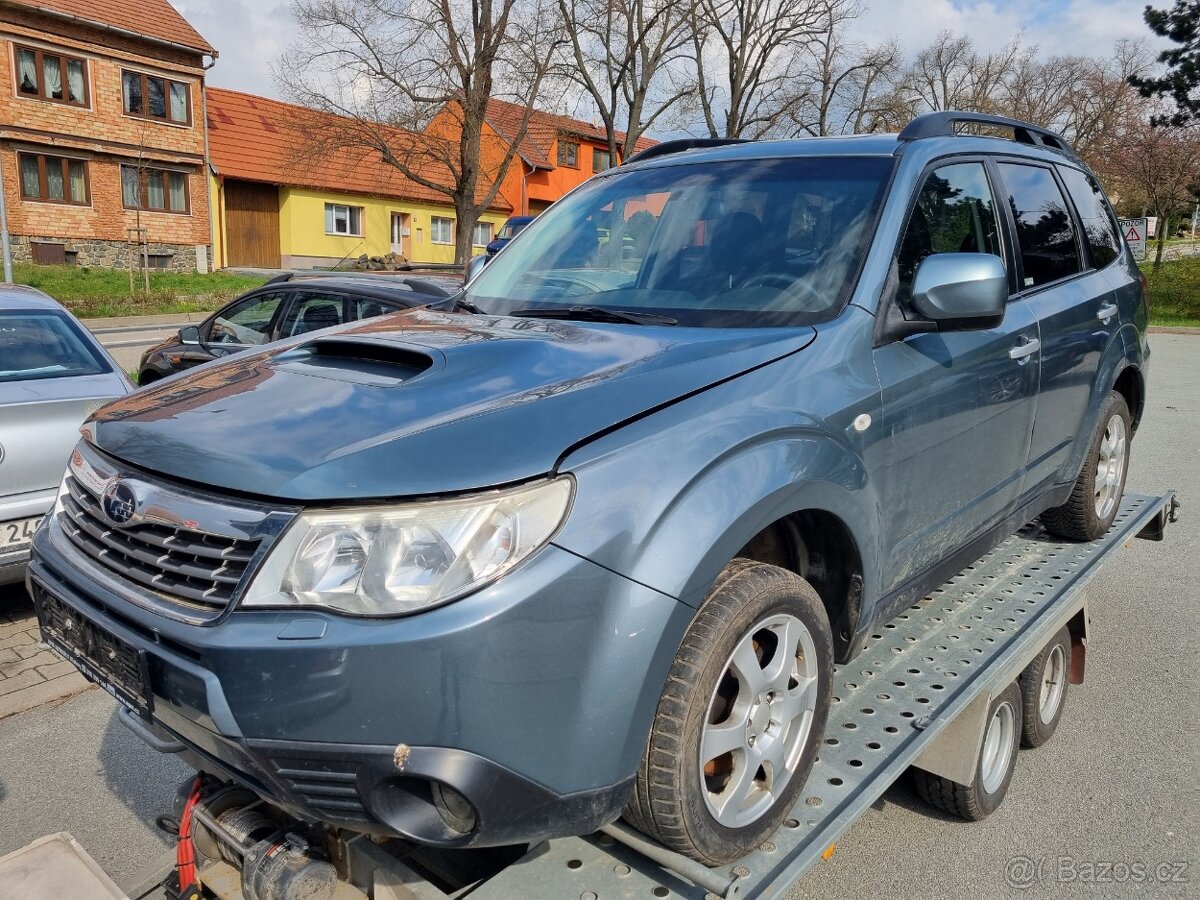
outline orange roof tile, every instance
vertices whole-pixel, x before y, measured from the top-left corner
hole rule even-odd
[[[529,165],[546,168],[556,168],[556,162],[550,158],[554,143],[560,134],[574,135],[602,143],[608,142],[605,129],[580,120],[535,109],[530,114],[525,136],[518,148],[519,154]],[[493,98],[488,103],[486,118],[491,127],[502,137],[510,142],[516,138],[526,107]],[[645,136],[640,136],[635,145],[635,151],[640,151],[659,143]],[[623,143],[626,136],[625,132],[617,131],[617,141]]]
[[[317,135],[340,125],[339,116],[228,89],[206,88],[211,162],[222,176],[288,186],[448,204],[448,195],[407,178],[395,167],[384,162],[379,153],[363,148],[339,148],[319,154],[319,160],[305,152],[308,135]],[[428,151],[419,175],[436,184],[451,185],[450,173]],[[396,128],[390,129],[396,148],[412,142],[432,142],[437,139]],[[498,194],[491,207],[504,212],[512,209]]]
[[[181,45],[203,53],[215,55],[214,49],[167,0],[9,0],[15,4],[43,11],[53,15],[72,17],[87,22],[116,28],[149,38]]]

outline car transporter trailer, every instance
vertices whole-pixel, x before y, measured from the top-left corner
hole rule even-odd
[[[329,849],[338,878],[322,863],[324,878],[305,880],[312,859],[296,851],[290,876],[268,873],[263,849],[285,846],[281,832],[265,842],[220,823],[214,813],[200,807],[191,820],[207,833],[209,850],[195,867],[202,891],[186,895],[232,900],[442,900],[469,896],[474,900],[654,898],[776,898],[782,896],[910,766],[945,780],[942,807],[952,811],[960,789],[983,777],[1007,781],[1017,754],[1003,751],[1004,728],[1022,730],[1021,713],[1005,722],[992,706],[1031,664],[1040,664],[1065,625],[1071,636],[1069,667],[1060,653],[1043,689],[1061,700],[1054,687],[1069,668],[1069,683],[1082,682],[1089,624],[1085,587],[1105,563],[1134,537],[1160,540],[1178,505],[1172,491],[1161,496],[1127,495],[1109,533],[1093,543],[1072,543],[1053,538],[1036,524],[1030,524],[877,631],[854,661],[836,668],[831,709],[819,757],[796,804],[783,826],[757,849],[731,865],[709,868],[661,847],[619,821],[590,836],[550,840],[525,850],[432,850],[397,840],[379,841],[363,835],[338,838]],[[175,853],[124,888],[131,900],[175,898]]]

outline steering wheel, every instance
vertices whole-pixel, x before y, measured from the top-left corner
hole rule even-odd
[[[809,309],[822,309],[829,304],[828,298],[819,293],[806,281],[798,279],[793,275],[779,272],[768,272],[755,275],[748,279],[742,286],[743,288],[758,287],[775,287],[782,291],[790,292],[797,288],[802,289],[810,298],[816,302],[816,307],[810,305]]]

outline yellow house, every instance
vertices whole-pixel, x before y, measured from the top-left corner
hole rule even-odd
[[[214,262],[217,267],[238,266],[297,269],[332,266],[362,257],[385,257],[392,253],[412,263],[453,263],[457,223],[454,209],[445,194],[410,180],[377,158],[360,151],[336,151],[315,164],[299,163],[295,142],[301,139],[295,125],[296,121],[319,122],[312,111],[269,99],[211,87],[206,93],[210,148]],[[512,209],[499,198],[476,225],[473,243],[481,248],[489,242]]]

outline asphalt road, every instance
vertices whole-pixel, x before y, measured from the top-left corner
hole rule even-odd
[[[791,892],[795,900],[885,896],[903,898],[1200,896],[1200,691],[1197,687],[1200,558],[1200,336],[1153,335],[1152,388],[1145,419],[1134,443],[1129,489],[1147,491],[1176,487],[1184,504],[1181,522],[1169,529],[1164,543],[1133,542],[1095,578],[1089,591],[1092,627],[1086,684],[1072,687],[1062,723],[1052,742],[1037,751],[1022,751],[1006,803],[984,823],[962,823],[925,808],[903,779],[844,836],[831,860],[818,865]],[[0,856],[54,830],[70,830],[119,883],[137,873],[167,844],[152,825],[188,772],[178,761],[149,750],[119,724],[108,696],[94,690],[61,704],[0,721]],[[1008,881],[1040,866],[1041,877],[1015,887]]]

